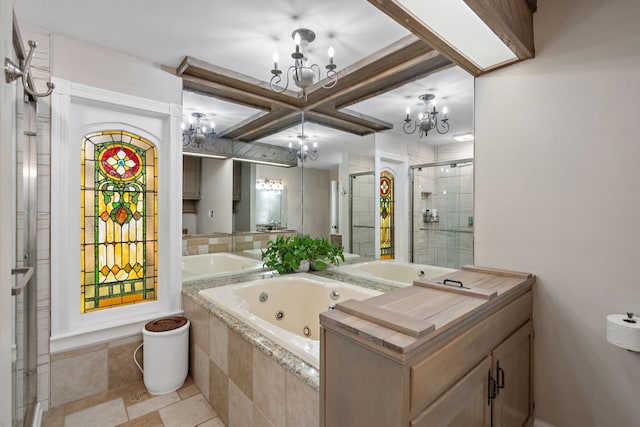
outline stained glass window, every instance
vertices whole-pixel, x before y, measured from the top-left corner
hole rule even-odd
[[[85,136],[82,142],[81,155],[81,313],[130,304],[155,300],[157,296],[157,277],[156,273],[157,259],[157,190],[156,151],[152,142],[132,133],[116,130],[93,133]]]
[[[382,259],[394,259],[394,175],[387,171],[382,171],[380,175],[380,247]]]

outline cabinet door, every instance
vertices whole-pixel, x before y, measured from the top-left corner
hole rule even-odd
[[[201,171],[201,158],[192,156],[183,156],[183,199],[192,200],[200,200]]]
[[[532,412],[532,353],[533,335],[532,322],[529,321],[510,336],[492,352],[494,375],[498,384],[497,396],[493,402],[492,415],[494,426],[506,426],[510,427],[530,425],[533,419]]]
[[[411,427],[484,427],[489,425],[489,410],[487,394],[488,373],[491,369],[491,357],[487,356],[475,367],[432,404],[416,417],[411,423]]]

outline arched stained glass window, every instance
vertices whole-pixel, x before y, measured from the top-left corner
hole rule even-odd
[[[155,300],[157,296],[157,212],[157,189],[156,150],[151,142],[135,134],[119,130],[98,132],[86,135],[82,140],[81,172],[81,309],[82,313],[130,304]]]
[[[387,171],[382,171],[380,175],[380,251],[382,259],[394,259],[394,175]]]

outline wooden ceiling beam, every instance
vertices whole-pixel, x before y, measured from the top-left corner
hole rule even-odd
[[[232,71],[188,56],[186,56],[176,70],[176,74],[184,79],[190,76],[202,79],[203,80],[244,93],[248,97],[255,97],[259,99],[267,98],[272,102],[279,105],[285,105],[290,107],[299,108],[303,105],[304,99],[300,93],[288,90],[281,93],[273,92],[268,83],[237,72]]]
[[[455,66],[449,59],[441,55],[436,51],[432,50],[417,57],[412,58],[388,67],[376,74],[371,75],[365,67],[357,74],[362,78],[356,83],[333,90],[322,99],[306,106],[305,110],[318,108],[331,104],[338,110],[384,93],[411,82],[425,77],[436,72]]]
[[[300,122],[300,118],[301,112],[296,110],[288,109],[275,109],[270,112],[259,117],[250,119],[243,122],[229,131],[225,131],[223,137],[231,139],[249,142],[258,140],[289,128]]]
[[[354,120],[350,120],[350,118],[343,114],[334,111],[333,114],[329,114],[318,111],[305,112],[305,121],[314,123],[335,129],[361,136],[370,134],[375,132],[377,130],[371,126],[366,126],[361,124]]]

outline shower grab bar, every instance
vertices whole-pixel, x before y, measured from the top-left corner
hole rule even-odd
[[[18,295],[22,292],[29,282],[33,274],[33,267],[25,267],[21,268],[15,268],[11,270],[11,275],[17,275],[21,274],[24,276],[18,286],[11,287],[12,295],[14,296]]]

